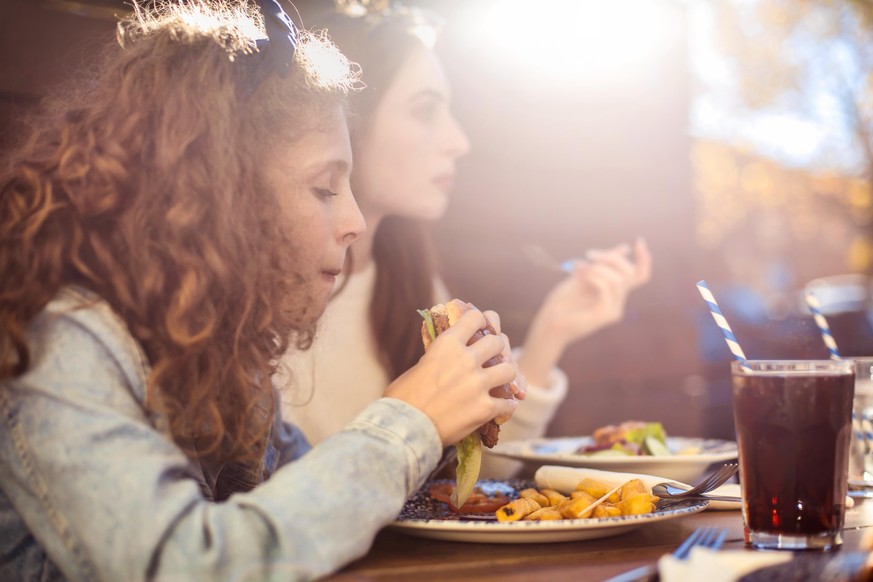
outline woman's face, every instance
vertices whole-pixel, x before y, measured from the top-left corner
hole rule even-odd
[[[421,46],[408,57],[385,92],[355,145],[354,190],[365,216],[376,219],[389,215],[426,219],[439,218],[444,212],[455,181],[455,161],[469,151],[469,142],[449,110],[450,95],[447,81],[439,62],[433,52]]]
[[[348,246],[364,232],[366,225],[350,188],[352,156],[347,124],[344,113],[337,109],[333,120],[326,120],[321,128],[307,134],[279,154],[276,162],[268,165],[265,175],[268,184],[278,195],[285,226],[294,244],[293,264],[307,286],[311,285],[319,315],[323,311],[333,290],[336,278],[342,270]]]

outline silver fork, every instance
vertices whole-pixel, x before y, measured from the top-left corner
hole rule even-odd
[[[457,459],[457,448],[453,446],[445,448],[441,458],[426,480],[425,483],[437,478],[446,467]]]
[[[561,262],[556,259],[543,247],[539,245],[530,244],[522,247],[522,250],[526,257],[534,264],[549,270],[559,272],[569,273],[573,272],[574,265],[576,260],[572,259]]]
[[[708,527],[702,527],[694,530],[672,554],[676,559],[684,560],[688,558],[693,547],[704,547],[716,550],[722,546],[727,536],[727,530],[722,528]],[[634,569],[609,579],[604,582],[633,582],[649,580],[658,572],[658,564],[651,564]]]
[[[738,470],[738,465],[735,463],[729,463],[722,466],[708,476],[700,483],[696,486],[678,493],[671,492],[671,490],[675,491],[675,483],[668,482],[657,484],[652,488],[653,495],[663,498],[670,499],[677,499],[702,496],[706,493],[715,489],[728,481]]]

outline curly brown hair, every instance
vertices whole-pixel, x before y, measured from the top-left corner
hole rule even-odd
[[[108,54],[96,75],[65,91],[32,121],[28,139],[4,164],[0,176],[0,381],[21,375],[29,368],[30,355],[25,334],[29,324],[62,288],[73,285],[89,289],[110,304],[142,346],[150,363],[146,408],[168,416],[175,441],[187,454],[219,467],[226,463],[259,464],[275,407],[270,379],[276,361],[292,341],[305,348],[317,319],[294,268],[293,236],[282,229],[277,196],[257,178],[276,146],[315,130],[343,104],[346,92],[356,81],[356,70],[324,36],[301,32],[294,65],[287,76],[268,75],[253,92],[240,89],[240,72],[255,62],[255,41],[262,29],[259,15],[221,1],[212,6],[202,1],[162,5],[152,13],[139,10],[119,25],[119,46]]]

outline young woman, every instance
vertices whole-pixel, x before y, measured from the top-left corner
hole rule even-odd
[[[423,351],[417,339],[421,320],[415,311],[449,297],[436,271],[433,253],[421,223],[443,216],[454,181],[456,160],[469,150],[468,140],[450,112],[450,91],[439,60],[418,32],[433,25],[420,11],[401,9],[373,10],[358,2],[341,2],[342,10],[305,17],[306,24],[325,28],[341,49],[362,67],[366,89],[353,96],[352,137],[355,165],[351,183],[369,229],[352,247],[353,268],[329,306],[312,350],[288,356],[285,361],[298,384],[312,387],[284,398],[284,409],[315,443],[329,437],[384,391],[384,387],[418,359]],[[632,249],[625,245],[591,253],[549,293],[532,322],[517,364],[529,382],[527,396],[513,419],[502,427],[501,440],[541,436],[567,392],[567,377],[555,367],[568,345],[620,319],[629,292],[650,279],[651,259],[645,243],[639,239]],[[486,458],[485,474],[507,476],[517,467],[514,463]],[[353,393],[343,389],[353,383]]]
[[[343,267],[347,247],[364,232],[365,224],[350,191],[351,154],[343,101],[355,78],[347,60],[325,38],[303,33],[298,38],[276,2],[263,0],[269,42],[260,41],[261,17],[226,2],[165,4],[159,12],[138,12],[118,28],[122,47],[110,56],[96,77],[65,93],[41,119],[0,173],[0,561],[0,580],[68,579],[139,580],[309,579],[324,575],[365,552],[379,528],[393,520],[405,500],[433,469],[443,448],[460,440],[485,421],[514,411],[515,402],[489,397],[491,386],[514,380],[517,370],[509,363],[483,369],[482,364],[508,348],[503,337],[493,336],[465,345],[486,319],[472,311],[433,344],[433,349],[330,441],[311,450],[299,431],[281,421],[270,378],[287,346],[306,347]]]

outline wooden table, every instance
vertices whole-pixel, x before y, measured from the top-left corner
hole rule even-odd
[[[738,511],[705,511],[676,519],[654,523],[614,537],[593,540],[557,543],[515,544],[491,544],[438,541],[413,537],[388,530],[380,532],[369,554],[328,579],[340,581],[414,580],[539,581],[555,582],[563,580],[598,581],[642,565],[655,563],[661,555],[671,552],[697,527],[714,526],[728,529],[729,533],[725,548],[743,549],[742,514]],[[856,550],[865,528],[873,526],[873,499],[857,500],[854,508],[847,510],[842,553]]]

